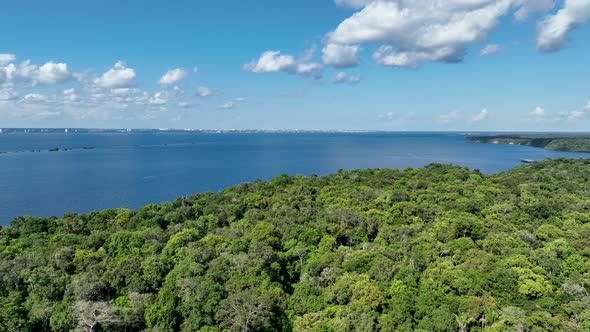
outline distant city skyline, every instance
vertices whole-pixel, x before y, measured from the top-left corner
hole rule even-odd
[[[122,1],[107,0],[93,3],[67,0],[48,1],[24,1],[0,3],[0,29],[3,33],[0,49],[0,127],[236,129],[365,130],[407,131],[590,131],[590,26],[590,0],[343,0],[255,1],[218,0],[211,4],[200,1]]]

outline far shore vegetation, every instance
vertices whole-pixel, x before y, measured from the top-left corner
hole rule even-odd
[[[556,134],[544,135],[534,135],[506,135],[484,136],[470,136],[466,138],[466,142],[479,143],[501,144],[522,145],[536,147],[556,151],[581,152],[590,152],[590,134],[586,135],[560,135]]]

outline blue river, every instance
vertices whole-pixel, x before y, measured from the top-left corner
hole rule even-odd
[[[133,132],[129,133],[8,133],[0,134],[0,161],[0,224],[5,225],[18,215],[59,216],[67,212],[83,213],[108,208],[123,207],[136,208],[151,203],[159,203],[198,192],[216,191],[235,184],[260,179],[266,180],[281,174],[324,175],[343,169],[420,167],[432,163],[454,164],[480,170],[486,173],[497,173],[519,165],[522,159],[538,160],[559,157],[588,158],[590,154],[546,151],[542,149],[520,146],[466,143],[462,133],[212,133],[190,132]],[[53,148],[72,148],[72,150],[49,152]]]

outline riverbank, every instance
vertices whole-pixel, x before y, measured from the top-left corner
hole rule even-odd
[[[494,136],[470,136],[465,138],[466,142],[475,143],[500,144],[519,145],[535,147],[553,151],[580,152],[590,152],[590,136],[568,135],[554,135],[548,136],[526,135],[498,135]]]

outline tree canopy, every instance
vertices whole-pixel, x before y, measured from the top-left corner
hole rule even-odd
[[[216,193],[197,194],[160,205],[149,204],[137,210],[117,209],[47,218],[19,217],[0,230],[0,331],[468,331],[590,331],[590,160],[559,159],[537,162],[492,176],[455,166],[433,164],[420,169],[381,169],[342,171],[326,177],[280,176],[268,182],[260,181],[238,185]]]

